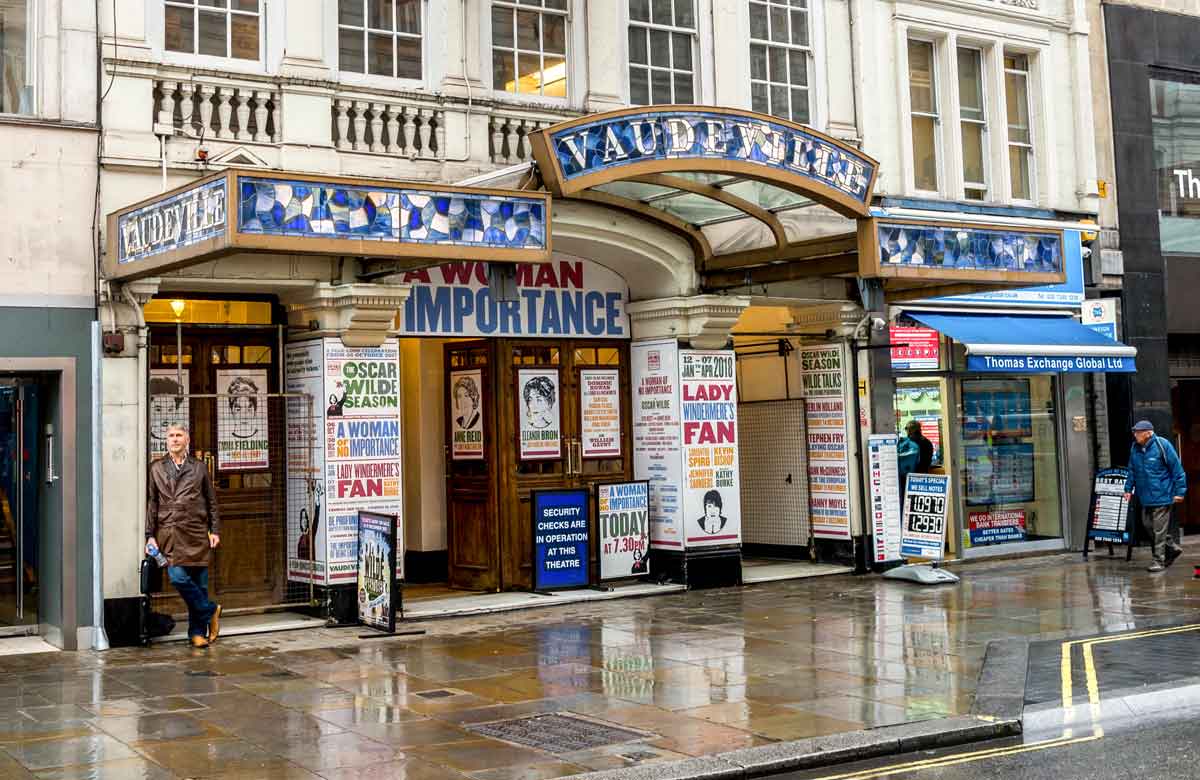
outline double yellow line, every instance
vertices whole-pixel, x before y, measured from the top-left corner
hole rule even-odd
[[[927,769],[944,767],[1082,743],[1102,739],[1104,735],[1100,722],[1100,701],[1098,680],[1092,650],[1095,645],[1200,630],[1200,623],[1186,626],[1149,630],[1108,637],[1065,641],[1060,646],[1061,659],[1060,663],[1062,706],[1064,713],[1064,731],[1061,737],[1015,746],[987,749],[848,773],[824,776],[819,780],[868,780]],[[1072,726],[1074,718],[1074,699],[1071,656],[1075,646],[1080,646],[1082,650],[1092,732],[1084,736],[1074,736]]]

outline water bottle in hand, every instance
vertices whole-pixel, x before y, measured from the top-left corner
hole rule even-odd
[[[168,566],[168,558],[159,550],[157,546],[152,545],[148,545],[147,549],[147,553],[160,567],[165,568]]]

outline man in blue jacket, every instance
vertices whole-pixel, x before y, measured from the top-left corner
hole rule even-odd
[[[1183,503],[1186,492],[1186,475],[1178,455],[1170,442],[1156,435],[1151,422],[1143,420],[1136,423],[1132,429],[1134,439],[1129,458],[1129,476],[1125,487],[1127,500],[1135,491],[1142,508],[1142,523],[1153,536],[1153,562],[1147,569],[1151,572],[1161,572],[1183,552],[1169,531],[1173,504]]]

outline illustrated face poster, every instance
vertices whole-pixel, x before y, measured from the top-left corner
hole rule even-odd
[[[621,451],[619,370],[584,370],[580,372],[581,432],[582,458],[603,458],[620,457]]]
[[[267,371],[263,369],[236,370],[216,370],[216,385],[219,396],[217,410],[218,426],[217,449],[217,469],[224,471],[254,470],[269,468],[269,443],[267,397]]]
[[[149,383],[150,419],[149,437],[150,455],[152,460],[162,457],[166,454],[166,429],[173,424],[182,424],[190,428],[190,406],[186,397],[189,386],[189,369],[182,369],[182,385],[179,380],[180,372],[173,368],[150,369]]]
[[[650,538],[648,518],[649,510],[649,484],[644,481],[597,485],[597,525],[599,532],[600,579],[605,580],[648,575]]]
[[[559,375],[557,369],[518,369],[518,396],[520,447],[520,459],[525,460],[559,459],[562,455],[559,397]]]
[[[449,381],[452,437],[451,456],[453,460],[480,460],[484,458],[483,399],[482,369],[451,371]]]
[[[740,543],[740,484],[738,466],[735,358],[733,351],[711,351],[681,350],[679,354],[684,467],[685,471],[684,500],[684,517],[687,545],[691,547]]]

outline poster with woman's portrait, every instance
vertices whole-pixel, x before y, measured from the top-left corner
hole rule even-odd
[[[451,424],[451,456],[453,460],[480,460],[484,458],[483,404],[483,385],[481,368],[472,370],[452,371],[449,376],[449,397]]]
[[[269,468],[269,441],[267,403],[267,371],[263,369],[238,370],[216,370],[217,404],[217,469],[224,471],[253,470]]]
[[[541,460],[562,458],[561,421],[559,401],[559,374],[557,369],[518,369],[517,399],[520,439],[520,460]]]

